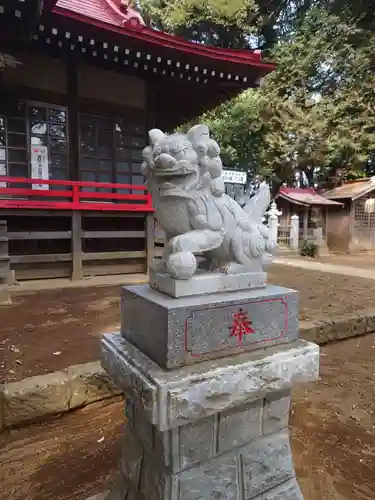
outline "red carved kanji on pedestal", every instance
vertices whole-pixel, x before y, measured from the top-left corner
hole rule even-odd
[[[237,337],[237,341],[239,345],[243,345],[243,336],[246,335],[255,333],[255,330],[251,326],[251,321],[247,318],[247,314],[242,310],[244,309],[239,309],[239,311],[233,315],[233,323],[231,327],[229,327],[230,333],[230,337]]]

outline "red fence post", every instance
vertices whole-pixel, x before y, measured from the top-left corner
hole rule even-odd
[[[75,184],[72,187],[72,208],[73,210],[77,210],[79,209],[80,201],[80,186]]]

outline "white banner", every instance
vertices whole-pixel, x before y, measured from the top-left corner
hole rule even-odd
[[[6,176],[7,175],[6,166],[6,152],[4,148],[0,148],[0,176]],[[3,188],[7,187],[7,186],[6,182],[0,182],[0,187]]]
[[[48,146],[35,146],[31,145],[31,178],[36,179],[49,180],[49,171],[48,150]],[[39,190],[48,190],[50,185],[46,184],[32,184],[32,189]]]
[[[246,172],[230,170],[223,170],[222,173],[223,178],[225,183],[244,184],[246,184],[247,179],[247,175]]]

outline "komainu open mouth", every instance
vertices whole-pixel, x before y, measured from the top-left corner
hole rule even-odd
[[[183,176],[189,175],[196,169],[189,168],[186,166],[181,166],[177,164],[176,165],[176,166],[168,168],[161,168],[155,167],[153,170],[155,175],[158,176],[168,177]]]

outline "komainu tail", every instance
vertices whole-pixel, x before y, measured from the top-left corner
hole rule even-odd
[[[255,195],[248,200],[243,209],[253,223],[260,224],[262,223],[264,215],[270,203],[271,199],[270,189],[267,183],[262,182],[259,187]]]

